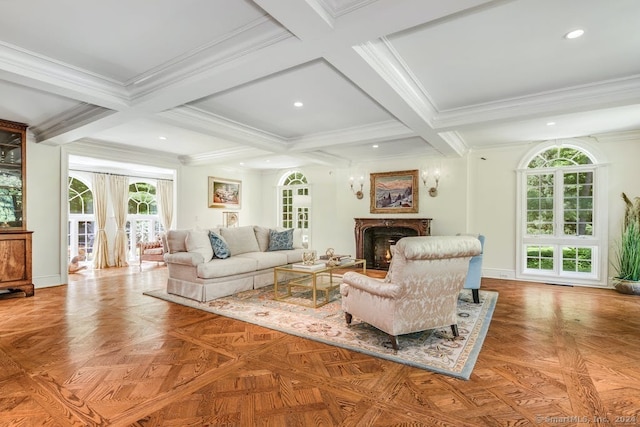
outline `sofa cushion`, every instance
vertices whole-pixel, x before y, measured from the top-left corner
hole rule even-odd
[[[220,231],[221,236],[226,240],[230,250],[231,256],[249,252],[258,252],[260,249],[255,235],[253,226],[243,226],[245,227],[221,228]]]
[[[288,259],[286,254],[282,252],[251,252],[238,255],[239,258],[246,258],[254,260],[257,262],[257,270],[260,270],[284,265],[288,263]]]
[[[287,250],[293,249],[293,229],[289,229],[284,231],[279,232],[275,230],[270,230],[268,251],[272,251]]]
[[[210,231],[209,234],[210,243],[215,257],[220,259],[224,259],[230,257],[230,251],[226,241],[223,237],[219,235],[212,231]]]
[[[186,239],[188,234],[188,230],[170,230],[166,235],[166,239],[169,253],[185,252],[187,251],[186,244]]]
[[[257,270],[257,261],[249,258],[231,256],[231,257],[224,259],[219,259],[215,258],[208,262],[197,265],[197,275],[199,278],[208,279],[218,278],[253,272]]]
[[[288,264],[293,263],[298,263],[302,261],[302,257],[304,253],[310,251],[306,249],[291,249],[293,250],[288,250],[277,252],[287,256],[287,262]]]
[[[303,243],[302,239],[303,229],[298,228],[294,228],[293,231],[293,249],[304,249],[306,248]],[[276,227],[276,231],[285,231],[288,230],[282,227]]]
[[[254,226],[254,231],[258,244],[260,251],[265,252],[268,250],[269,242],[269,235],[270,229],[265,227],[258,226]]]
[[[203,256],[204,262],[206,262],[212,259],[214,254],[210,240],[207,231],[201,230],[189,230],[185,242],[187,252],[192,252],[199,253]]]

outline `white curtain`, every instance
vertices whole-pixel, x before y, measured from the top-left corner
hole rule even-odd
[[[94,255],[93,265],[95,269],[100,269],[108,267],[108,245],[107,236],[105,228],[107,219],[107,175],[103,174],[93,173],[93,193],[94,213],[96,221],[97,231],[94,242],[93,249],[93,257]]]
[[[173,218],[173,181],[161,180],[157,180],[157,199],[160,218],[165,231],[169,230],[171,226]]]
[[[129,185],[129,178],[125,176],[115,175],[109,176],[109,184],[116,226],[116,232],[114,254],[114,263],[116,267],[125,267],[129,265],[127,261],[127,255],[128,241],[125,230],[127,218]]]

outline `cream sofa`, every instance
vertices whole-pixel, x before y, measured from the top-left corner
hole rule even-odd
[[[245,226],[241,227],[204,230],[170,230],[166,235],[168,252],[163,256],[168,267],[169,275],[167,283],[167,292],[203,302],[240,292],[258,288],[273,284],[274,274],[272,268],[301,261],[303,252],[307,251],[302,244],[301,230],[270,229],[258,226]],[[214,242],[219,243],[221,239],[227,245],[229,256],[223,259],[214,254],[210,232],[215,233]],[[284,235],[291,235],[290,241],[279,239]],[[223,249],[222,256],[227,255]]]

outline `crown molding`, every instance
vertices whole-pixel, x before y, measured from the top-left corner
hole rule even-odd
[[[292,144],[291,151],[301,151],[319,148],[323,148],[361,142],[379,142],[412,137],[418,137],[413,131],[400,122],[393,120],[382,122],[332,131],[319,133],[303,137],[293,138],[288,141]]]
[[[383,37],[378,41],[371,41],[352,47],[369,65],[404,101],[424,122],[431,126],[431,121],[437,110],[431,102],[422,86],[387,38]]]
[[[125,86],[130,90],[132,100],[134,101],[198,75],[215,69],[285,40],[295,38],[292,34],[281,26],[270,17],[266,16],[255,20],[206,44],[185,53],[125,82]]]
[[[334,20],[342,16],[373,3],[378,0],[354,0],[337,2],[330,0],[305,0],[315,9],[317,8],[313,5],[320,7],[331,16]]]
[[[192,155],[187,155],[179,156],[178,158],[181,164],[188,166],[207,164],[213,164],[239,160],[244,160],[248,158],[252,158],[272,154],[268,152],[262,152],[250,147],[235,147]]]
[[[294,156],[301,159],[323,166],[342,167],[349,167],[350,161],[342,157],[337,156],[332,154],[321,151],[312,151],[314,152],[295,153]]]
[[[55,116],[40,124],[31,127],[36,138],[36,142],[43,142],[51,139],[71,129],[75,129],[79,127],[93,122],[102,118],[107,117],[115,113],[115,111],[93,105],[82,103],[71,109],[63,112]]]
[[[166,167],[177,167],[180,163],[177,155],[156,150],[146,149],[94,139],[84,138],[65,145],[64,148],[68,153],[88,157],[93,157],[126,163],[134,163],[155,166],[162,165]]]
[[[283,152],[289,148],[286,140],[280,137],[242,124],[192,106],[181,106],[158,114],[158,116],[170,121],[182,127],[204,132],[208,134],[225,140],[242,144],[274,153],[277,152]]]
[[[66,97],[112,109],[119,109],[128,107],[128,93],[118,82],[99,75],[11,45],[0,41],[0,70],[4,71],[3,79],[25,86],[55,93]]]
[[[306,2],[313,10],[332,30],[335,26],[335,22],[336,16],[332,7],[323,0],[306,0]]]
[[[458,156],[462,156],[466,154],[469,150],[469,149],[461,135],[457,132],[453,131],[443,132],[439,133],[439,136],[448,143],[450,147],[456,152]]]
[[[631,130],[629,131],[614,132],[608,133],[591,135],[598,143],[613,143],[634,141],[635,142],[640,142],[640,130]]]
[[[511,120],[518,117],[527,118],[534,116],[545,116],[551,114],[559,114],[576,112],[595,107],[606,108],[640,102],[640,74],[624,78],[603,81],[559,90],[549,91],[529,96],[519,97],[442,111],[433,118],[434,129],[446,129],[495,121]]]

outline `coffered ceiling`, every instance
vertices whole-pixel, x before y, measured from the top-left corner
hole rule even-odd
[[[186,164],[227,164],[259,169],[295,167],[307,164],[342,165],[399,157],[456,157],[474,149],[585,135],[628,134],[640,130],[640,2],[636,0],[446,0],[111,0],[23,0],[4,2],[0,22],[0,118],[27,123],[40,144],[66,144],[81,140],[88,144],[159,151]],[[566,40],[565,33],[578,28],[585,30],[583,37]]]

